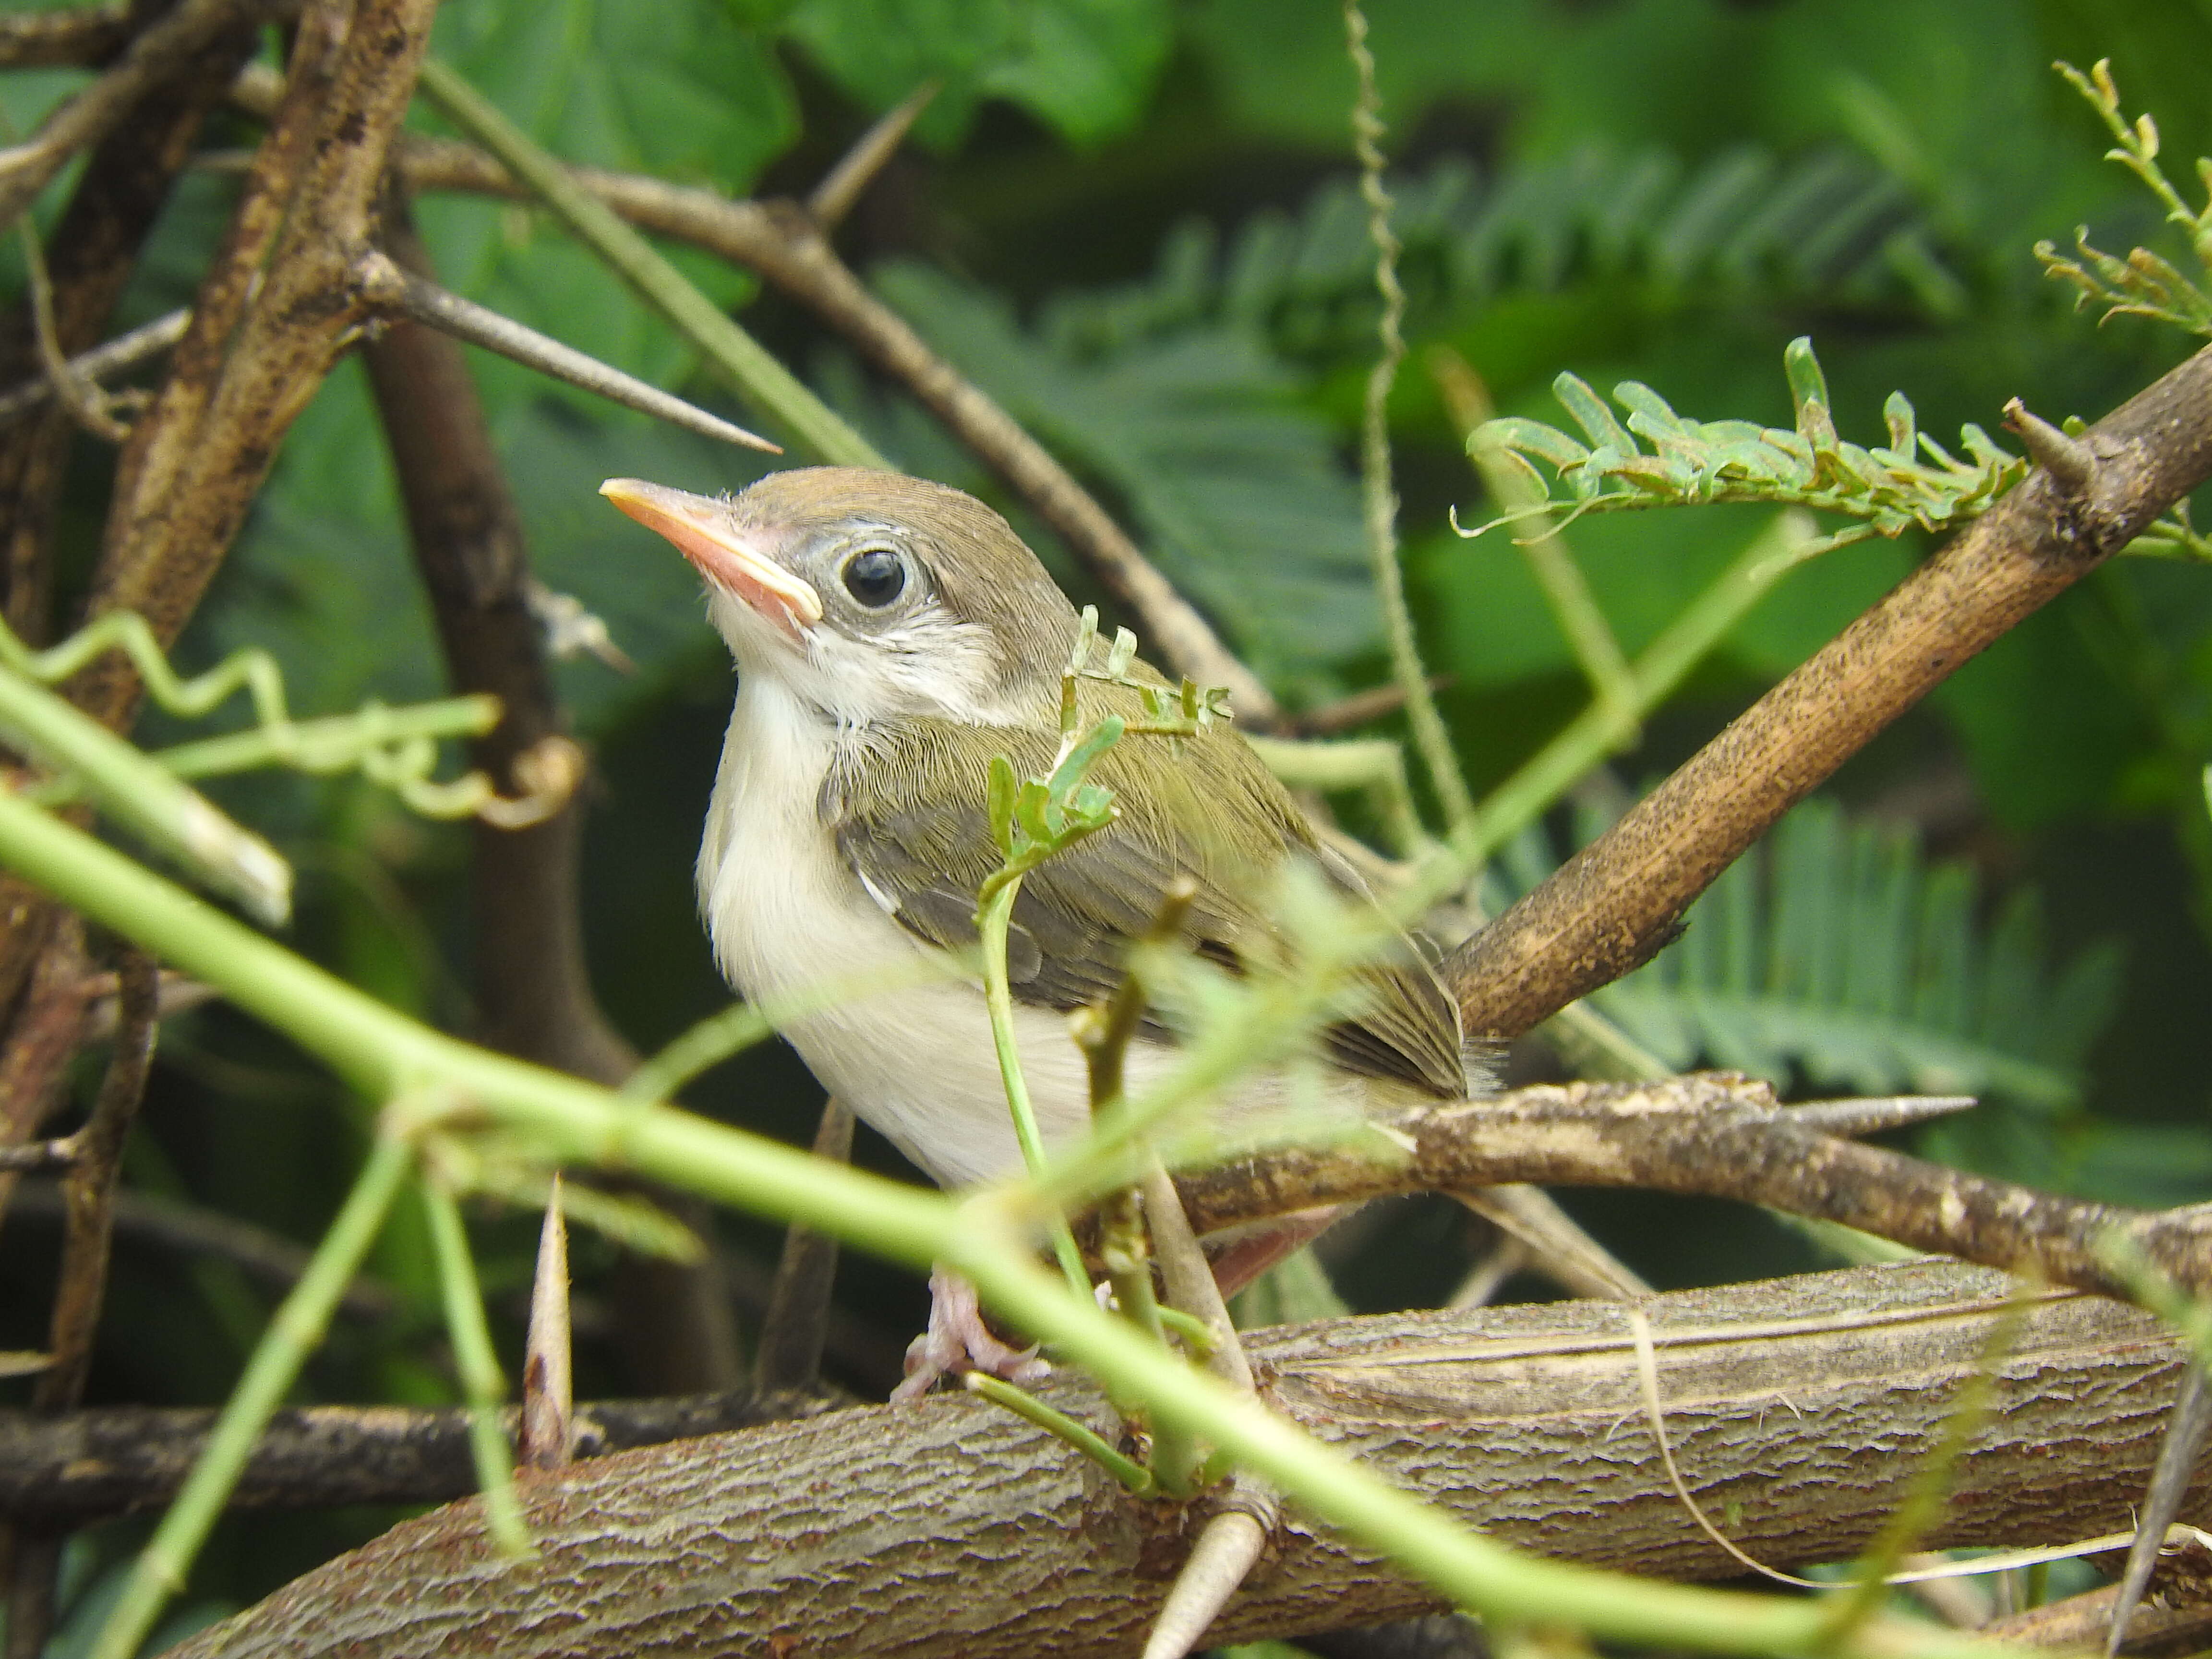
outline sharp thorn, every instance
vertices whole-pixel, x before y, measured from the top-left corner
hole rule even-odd
[[[560,380],[700,434],[774,453],[783,452],[774,443],[526,325],[452,293],[404,269],[380,253],[371,252],[358,261],[355,279],[357,290],[372,310],[384,316],[410,320],[499,354]]]
[[[1275,1506],[1272,1495],[1255,1492],[1239,1495],[1267,1512],[1265,1522],[1244,1507],[1225,1508],[1206,1522],[1191,1554],[1169,1592],[1143,1650],[1143,1659],[1181,1659],[1192,1651],[1259,1560],[1266,1545]]]
[[[518,1437],[518,1458],[525,1468],[554,1471],[567,1467],[573,1456],[574,1415],[569,1278],[562,1177],[556,1171],[549,1189],[531,1300]]]
[[[1849,1139],[1968,1110],[1978,1103],[1976,1097],[1963,1096],[1898,1096],[1814,1102],[1784,1108],[1777,1114],[1778,1119]]]
[[[939,89],[938,82],[928,81],[871,126],[820,182],[808,199],[808,211],[817,225],[826,232],[842,222],[894,153]]]
[[[2094,478],[2099,464],[2096,456],[2087,445],[2030,412],[2017,397],[2004,405],[2005,426],[2021,437],[2032,459],[2058,483],[2069,496],[2086,495]]]
[[[2104,1650],[2108,1659],[2120,1650],[2133,1613],[2147,1589],[2161,1548],[2192,1481],[2198,1455],[2212,1427],[2212,1393],[2203,1366],[2193,1359],[2188,1363],[2139,1514],[2137,1528],[2115,1601]]]

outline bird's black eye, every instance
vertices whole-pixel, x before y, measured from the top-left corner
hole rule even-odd
[[[889,549],[872,546],[850,558],[842,568],[842,580],[849,594],[861,605],[872,610],[884,609],[896,601],[906,587],[908,577],[906,561],[900,553]]]

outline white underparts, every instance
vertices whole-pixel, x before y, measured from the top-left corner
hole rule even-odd
[[[941,1184],[959,1185],[1012,1171],[1019,1164],[981,988],[959,979],[912,984],[915,966],[931,951],[902,929],[842,860],[817,815],[820,787],[839,742],[854,740],[774,672],[744,676],[721,758],[697,872],[702,912],[723,973],[743,997],[770,1006],[811,1003],[823,992],[851,991],[824,1009],[779,1018],[779,1027],[821,1081]],[[1018,1006],[1014,1016],[1017,1045],[1042,1132],[1048,1146],[1079,1139],[1089,1119],[1088,1073],[1060,1012]],[[1224,1129],[1247,1126],[1280,1109],[1287,1094],[1280,1076],[1268,1072],[1238,1087],[1220,1116]],[[1128,1087],[1139,1097],[1172,1067],[1172,1050],[1139,1041],[1127,1057]],[[1379,1085],[1326,1067],[1330,1108],[1354,1111]]]
[[[817,800],[838,733],[773,676],[757,673],[743,682],[721,759],[698,872],[702,909],[720,966],[734,988],[750,1000],[786,1003],[811,993],[910,976],[925,947],[899,927],[844,864],[817,814]],[[782,1021],[781,1029],[820,1080],[940,1183],[958,1185],[1005,1171],[1018,1164],[981,994],[969,983],[950,981],[856,994],[830,1009]],[[1086,1074],[1062,1017],[1048,1011],[1018,1009],[1016,1037],[1042,1130],[1049,1142],[1079,1132],[1087,1116]]]

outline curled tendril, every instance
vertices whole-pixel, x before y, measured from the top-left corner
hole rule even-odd
[[[243,689],[250,700],[255,723],[248,730],[162,750],[150,757],[178,775],[201,778],[274,764],[318,776],[355,770],[396,794],[411,811],[438,819],[476,817],[502,829],[521,829],[544,821],[564,806],[584,774],[583,751],[566,737],[548,737],[522,753],[512,769],[520,795],[504,795],[480,769],[447,781],[434,778],[441,738],[484,735],[501,716],[498,699],[483,695],[397,708],[371,702],[352,714],[305,721],[292,719],[280,668],[270,653],[256,647],[243,648],[199,675],[186,678],[175,672],[144,618],[131,611],[106,613],[52,648],[34,651],[0,622],[0,663],[46,686],[68,679],[107,651],[118,651],[131,662],[156,705],[180,718],[201,719]],[[51,799],[66,799],[76,792],[65,778],[42,793]]]

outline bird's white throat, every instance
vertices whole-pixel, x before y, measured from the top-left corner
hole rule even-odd
[[[842,860],[817,810],[822,783],[839,743],[857,740],[824,720],[774,674],[753,673],[742,680],[721,757],[696,873],[702,910],[723,972],[744,997],[764,1005],[818,1079],[940,1183],[962,1184],[1006,1172],[1018,1164],[982,995],[970,981],[912,981],[935,954],[900,927]],[[1086,1073],[1062,1017],[1046,1010],[1017,1009],[1017,1039],[1043,1132],[1050,1141],[1077,1135],[1088,1118]],[[812,1011],[787,1017],[779,1012],[796,1003]]]

